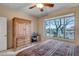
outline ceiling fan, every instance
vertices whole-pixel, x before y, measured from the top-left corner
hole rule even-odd
[[[31,9],[36,7],[39,8],[42,13],[44,11],[43,7],[50,7],[48,8],[53,7],[54,7],[54,4],[50,3],[36,3],[38,4],[34,4],[30,7],[28,8]]]

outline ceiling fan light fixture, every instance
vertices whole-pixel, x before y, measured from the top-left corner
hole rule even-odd
[[[40,3],[35,5],[37,6],[35,7],[39,8],[43,8],[44,6],[44,5]]]

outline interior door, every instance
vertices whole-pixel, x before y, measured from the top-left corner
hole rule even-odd
[[[7,18],[5,17],[0,17],[0,51],[5,50],[7,50]]]

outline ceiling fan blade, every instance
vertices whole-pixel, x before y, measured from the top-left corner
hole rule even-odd
[[[32,6],[28,8],[31,9],[37,6],[35,5]]]
[[[54,7],[54,4],[50,3],[44,3],[44,6],[50,7]]]
[[[41,7],[40,11],[43,12],[44,11]]]

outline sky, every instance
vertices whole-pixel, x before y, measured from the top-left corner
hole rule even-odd
[[[74,21],[74,17],[71,17],[71,19],[66,19],[70,21],[72,20],[72,22],[67,25],[66,28],[69,28],[74,27],[75,23]],[[49,23],[52,22],[54,24],[52,25],[51,23],[50,25],[51,26],[47,26],[46,25],[46,29],[50,27],[53,29],[54,28],[56,28],[56,25],[55,27],[54,22],[52,19],[51,21],[49,22],[48,20],[47,23],[49,25]],[[59,19],[55,20],[58,21],[58,20]],[[63,22],[63,21],[62,20],[62,22]]]

